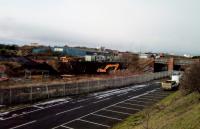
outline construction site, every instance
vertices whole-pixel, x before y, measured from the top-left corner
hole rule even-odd
[[[88,80],[95,80],[115,77],[126,76],[157,72],[175,70],[184,70],[185,67],[195,61],[199,61],[199,59],[187,59],[183,57],[177,57],[170,56],[166,54],[156,53],[148,53],[144,54],[129,52],[121,52],[117,50],[106,49],[103,47],[99,48],[73,47],[66,46],[60,47],[55,46],[53,47],[47,46],[43,46],[36,44],[30,44],[32,45],[21,46],[17,46],[1,45],[0,58],[0,82],[1,88],[9,86],[12,87],[19,86],[27,86],[30,84],[51,83],[70,82],[74,82]],[[180,59],[178,66],[174,62],[175,59]],[[182,61],[182,64],[179,63]]]

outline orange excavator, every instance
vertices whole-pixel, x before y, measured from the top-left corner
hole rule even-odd
[[[100,68],[96,71],[99,73],[108,73],[112,71],[115,72],[118,70],[119,66],[118,62],[117,64],[107,64],[104,68]]]

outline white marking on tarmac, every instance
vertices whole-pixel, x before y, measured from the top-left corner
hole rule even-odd
[[[130,108],[122,106],[115,106],[117,105],[113,106],[114,107],[116,107],[129,110],[133,110],[136,111],[134,110],[140,111],[140,109],[132,108]]]
[[[95,102],[93,102],[94,104],[97,103],[110,99],[111,98],[106,98]]]
[[[55,115],[58,115],[72,111],[82,108],[84,106],[81,106],[71,109],[61,112],[60,112]]]
[[[143,100],[154,101],[158,101],[154,99],[141,98],[136,98],[140,100],[142,99]]]
[[[145,96],[152,97],[168,97],[165,95],[147,95]]]
[[[94,113],[96,114],[91,114],[93,115],[106,118],[111,119],[122,121],[122,119],[111,117],[109,116],[101,115]]]
[[[75,129],[67,126],[61,125],[61,127],[68,129]]]
[[[36,105],[32,106],[40,109],[44,109],[44,108]]]
[[[77,120],[89,123],[97,125],[102,126],[109,128],[110,128],[110,126],[98,123],[86,120],[81,119],[77,119]]]
[[[69,102],[70,101],[65,101],[67,102],[64,102],[53,105],[46,107],[37,109],[32,111],[26,112],[12,116],[10,117],[0,119],[2,120],[6,120],[18,117],[18,116],[22,116],[28,114],[39,111],[53,107],[64,104]],[[31,107],[35,106],[34,104],[33,106],[29,106]]]
[[[83,102],[88,100],[92,98],[86,98],[88,99],[83,99],[76,101],[79,102]]]
[[[156,89],[149,91],[146,92],[142,94],[132,97],[128,99],[126,99],[122,101],[116,103],[108,106],[100,109],[93,112],[80,117],[67,122],[62,124],[63,125],[70,123],[77,120],[78,119],[80,119],[95,113],[100,111],[103,110],[107,110],[105,109],[113,106],[124,102],[129,100],[143,96],[156,91],[156,90],[160,88],[156,88]],[[60,125],[58,126],[57,126],[51,129],[55,129],[59,127],[60,126],[62,126]],[[117,111],[108,110],[106,111],[116,112],[117,114]],[[127,113],[126,114],[130,115],[132,114]],[[122,113],[124,114],[126,113]]]
[[[36,122],[36,120],[32,121],[16,126],[9,129],[14,129],[22,127]]]
[[[128,115],[132,115],[132,114],[124,112],[112,110],[106,109],[103,110],[116,113]]]
[[[134,106],[138,106],[145,107],[145,105],[137,104],[130,103],[126,102],[123,103],[126,104]]]
[[[136,102],[147,103],[151,103],[150,102],[139,100],[129,100],[127,101]]]
[[[127,94],[129,92],[127,92],[123,93],[116,96],[121,96]]]
[[[146,87],[149,85],[144,84],[146,85],[136,85],[129,87],[117,89],[112,90],[108,91],[101,92],[92,94],[92,96],[94,96],[98,98],[99,99],[107,97],[118,94],[126,92],[133,91],[134,90],[135,92],[136,88],[138,90],[144,88],[142,87]]]
[[[153,99],[162,99],[164,97],[152,96],[144,96],[141,98]]]

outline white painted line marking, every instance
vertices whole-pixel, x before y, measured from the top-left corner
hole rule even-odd
[[[153,99],[162,99],[164,97],[152,96],[144,96],[141,98]]]
[[[40,109],[44,109],[44,107],[39,107],[41,106],[34,105],[33,107],[39,108]]]
[[[1,119],[4,120],[6,120],[18,117],[18,116],[22,116],[28,114],[39,111],[50,108],[56,106],[61,105],[69,102],[62,102],[64,103],[60,103],[50,106],[38,109],[28,112],[20,114],[13,116]],[[31,105],[30,107],[32,107]]]
[[[138,106],[145,107],[145,105],[137,104],[130,103],[126,102],[123,103],[126,104],[134,106]]]
[[[140,111],[140,109],[132,108],[130,108],[122,106],[115,106],[117,105],[113,106],[114,107],[116,107],[124,109],[136,111]]]
[[[139,100],[129,100],[127,101],[136,102],[147,103],[151,103],[150,102]]]
[[[32,121],[16,126],[9,129],[14,129],[22,127],[36,122],[36,120]]]
[[[153,93],[157,94],[168,95],[171,93],[166,93],[159,91],[157,91]]]
[[[64,111],[56,114],[57,115],[58,115],[72,111],[82,108],[84,106],[80,106],[78,107]]]
[[[17,115],[17,114],[13,116],[5,118],[2,118],[2,120],[6,120],[18,117],[19,116],[21,116],[31,113],[42,110],[44,109],[37,109],[29,112],[23,113]]]
[[[110,99],[111,98],[106,98],[95,102],[93,102],[94,104],[97,103]]]
[[[169,94],[157,93],[153,93],[148,95],[155,95],[158,96],[156,95],[163,96],[168,96]]]
[[[110,126],[98,123],[86,120],[81,119],[77,119],[77,120],[89,123],[97,125],[102,126],[109,128],[110,128]]]
[[[76,101],[79,102],[83,102],[89,100],[91,98],[86,98],[88,99],[83,99]]]
[[[153,101],[158,101],[154,99],[142,98],[137,98],[137,100],[140,99],[138,100],[142,100]]]
[[[162,97],[163,98],[167,96],[157,95],[145,95],[148,97],[160,97],[161,98]]]
[[[68,129],[75,129],[67,126],[61,125],[61,127]]]
[[[103,110],[116,113],[128,115],[132,115],[133,114],[122,112],[113,110],[105,109]]]
[[[122,119],[112,117],[103,115],[95,114],[91,114],[93,115],[102,117],[110,119],[122,121]]]
[[[127,92],[123,93],[116,96],[121,96],[127,94],[129,92]]]
[[[156,91],[158,88],[155,89],[150,91],[148,91],[142,94],[132,97],[128,99],[126,99],[122,101],[116,103],[108,106],[95,111],[91,113],[87,114],[83,116],[72,120],[62,124],[63,125],[70,123],[77,120],[78,119],[80,119],[95,113],[101,111],[101,110],[105,110],[105,109],[113,106],[124,102],[129,100],[143,96],[151,93]],[[55,129],[59,127],[61,125],[57,126],[51,129]],[[123,113],[124,114],[133,115],[128,113],[127,113]],[[109,110],[111,112],[115,112],[117,111],[113,111]],[[121,113],[122,115],[122,111]]]

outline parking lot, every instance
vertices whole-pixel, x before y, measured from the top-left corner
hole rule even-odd
[[[97,111],[91,113],[76,119],[65,123],[57,127],[54,128],[57,129],[67,129],[65,128],[72,129],[105,129],[110,128],[117,123],[121,122],[124,119],[133,114],[139,111],[140,111],[146,107],[150,106],[158,101],[162,99],[170,94],[169,92],[164,92],[160,89],[155,89],[157,90],[150,92],[152,93],[144,94],[140,95],[142,96],[137,96],[120,102],[101,109]]]
[[[157,102],[170,94],[172,92],[160,90],[160,84],[156,82],[138,85],[111,90],[94,93],[85,96],[79,97],[70,97],[52,100],[50,101],[38,103],[28,107],[18,110],[1,114],[0,119],[0,128],[7,129],[7,128],[16,129],[48,129],[50,128],[59,129],[105,129],[110,128],[114,125],[122,121],[129,116],[146,108]]]

